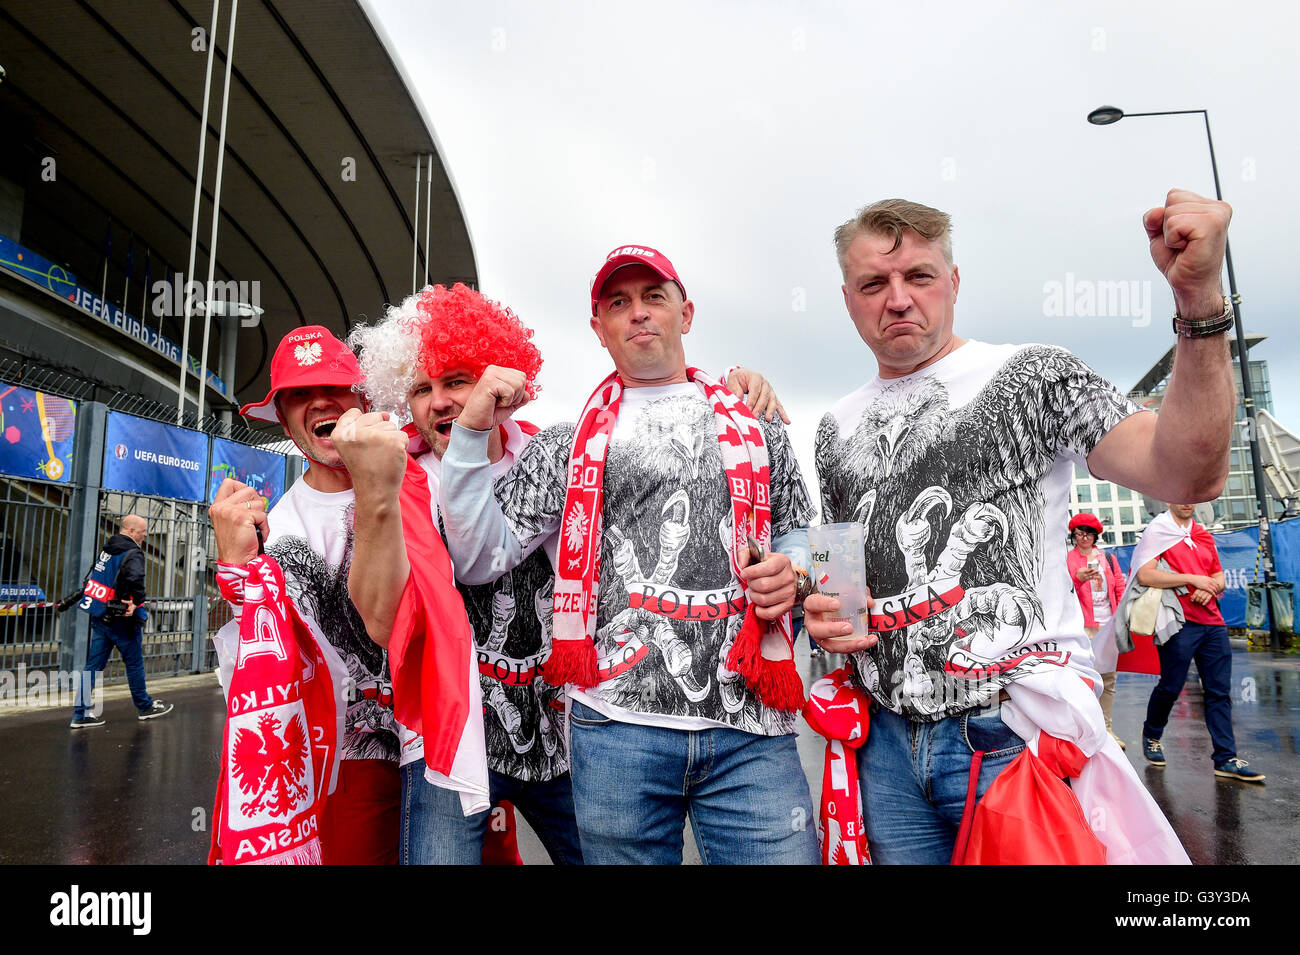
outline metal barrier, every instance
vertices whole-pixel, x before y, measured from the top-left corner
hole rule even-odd
[[[102,490],[99,495],[100,546],[117,530],[122,517],[133,513],[148,521],[148,536],[142,545],[145,555],[148,620],[144,626],[143,649],[146,676],[172,676],[204,669],[209,640],[207,607],[214,602],[207,556],[215,553],[215,543],[204,505]],[[105,675],[109,682],[125,678],[121,661],[115,655]]]
[[[218,595],[215,584],[216,547],[205,504],[107,490],[100,487],[107,411],[120,410],[172,424],[177,411],[123,393],[105,394],[105,401],[86,400],[97,395],[95,385],[32,363],[0,362],[0,381],[76,401],[76,443],[64,481],[42,481],[39,476],[0,474],[0,671],[60,671],[65,675],[83,667],[89,643],[89,616],[74,609],[58,614],[59,599],[76,595],[108,538],[118,531],[122,517],[134,512],[149,522],[145,544],[148,621],[144,628],[143,653],[148,678],[215,669],[218,662],[210,636],[231,618],[231,610]],[[185,423],[211,435],[283,453],[293,446],[287,440],[247,429],[242,422],[210,417],[199,423],[189,412]],[[114,653],[102,678],[108,683],[125,681],[124,666]]]
[[[0,670],[13,671],[24,665],[27,669],[57,669],[59,665],[59,643],[57,603],[62,595],[64,575],[64,542],[69,524],[71,489],[65,486],[0,476]]]

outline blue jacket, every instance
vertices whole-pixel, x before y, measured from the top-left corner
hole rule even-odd
[[[129,596],[137,605],[135,617],[142,621],[147,619],[147,612],[143,606],[145,598],[145,564],[143,551],[133,539],[121,534],[113,534],[106,543],[87,579],[79,607],[98,619],[104,615],[110,602],[125,603]]]

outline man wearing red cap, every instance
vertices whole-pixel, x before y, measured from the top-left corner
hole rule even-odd
[[[398,729],[393,713],[391,684],[385,651],[371,639],[349,596],[348,572],[357,550],[352,528],[356,497],[352,473],[345,469],[332,437],[336,423],[350,409],[364,410],[363,397],[354,390],[362,379],[354,354],[324,326],[306,326],[286,336],[277,348],[271,367],[271,388],[265,398],[240,410],[254,420],[277,421],[311,465],[283,496],[269,516],[262,513],[263,498],[254,490],[228,478],[220,488],[210,511],[224,573],[234,574],[257,553],[256,527],[265,537],[265,550],[281,564],[292,600],[338,651],[348,671],[347,713],[340,753],[342,761],[337,787],[326,801],[321,826],[322,860],[327,864],[392,864],[397,861],[399,808]]]
[[[1101,522],[1094,514],[1082,513],[1071,518],[1069,529],[1075,545],[1067,552],[1067,567],[1083,612],[1085,634],[1093,640],[1114,614],[1125,587],[1126,578],[1113,555],[1101,548],[1098,542],[1103,530]],[[1100,700],[1107,729],[1124,750],[1127,745],[1113,731],[1112,720],[1117,673],[1113,670],[1101,673],[1104,687]]]
[[[442,466],[440,495],[448,541],[460,579],[473,583],[491,580],[519,562],[538,542],[558,533],[550,655],[543,666],[546,681],[571,688],[570,736],[574,800],[586,862],[681,862],[683,825],[688,811],[704,862],[817,862],[809,792],[794,743],[794,714],[804,701],[790,647],[788,616],[798,586],[788,555],[772,551],[774,541],[807,562],[798,533],[813,511],[781,424],[762,421],[718,383],[686,364],[681,338],[691,329],[695,308],[670,260],[646,246],[623,246],[610,253],[591,286],[592,328],[617,368],[595,391],[576,424],[545,429],[532,439],[493,495],[489,446],[496,427],[528,399],[525,373],[493,365],[484,370],[454,423]]]

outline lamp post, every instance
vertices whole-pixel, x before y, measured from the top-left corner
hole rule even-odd
[[[1235,318],[1234,326],[1242,386],[1242,398],[1248,421],[1248,438],[1254,482],[1260,543],[1263,549],[1265,581],[1266,585],[1274,583],[1275,578],[1272,557],[1271,533],[1265,481],[1257,434],[1256,407],[1249,372],[1248,352],[1240,309],[1240,297],[1237,291],[1229,243],[1225,236],[1225,258],[1229,282],[1230,298],[1234,308]],[[1200,114],[1204,121],[1217,200],[1223,200],[1207,109],[1129,113],[1112,106],[1102,106],[1087,114],[1088,123],[1100,126],[1111,125],[1127,117]],[[1272,644],[1274,649],[1280,649],[1280,635],[1272,623],[1272,615],[1269,611]],[[1268,600],[1266,596],[1265,605],[1268,611]]]

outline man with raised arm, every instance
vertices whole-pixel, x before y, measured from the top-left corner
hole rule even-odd
[[[869,636],[848,637],[849,627],[832,619],[839,603],[817,594],[805,601],[805,627],[825,649],[852,653],[856,682],[873,697],[871,729],[858,758],[870,854],[875,862],[942,863],[949,861],[971,795],[980,796],[1039,730],[1074,744],[1089,760],[1075,789],[1087,806],[1097,773],[1110,773],[1132,799],[1096,832],[1114,861],[1185,861],[1186,857],[1108,734],[1095,696],[1114,660],[1094,662],[1062,550],[1073,467],[1085,464],[1093,475],[1168,500],[1209,500],[1224,484],[1235,391],[1224,333],[1233,325],[1219,279],[1231,209],[1225,204],[1177,189],[1143,218],[1151,253],[1175,295],[1176,366],[1159,416],[1140,410],[1091,368],[1061,348],[1043,345],[993,345],[959,338],[953,327],[960,275],[953,261],[948,215],[918,203],[889,199],[864,208],[835,232],[846,310],[877,363],[878,375],[834,405],[819,426],[816,449],[825,521],[859,521],[865,526],[867,578],[874,598]],[[1140,840],[1126,823],[1142,816],[1164,839]]]

